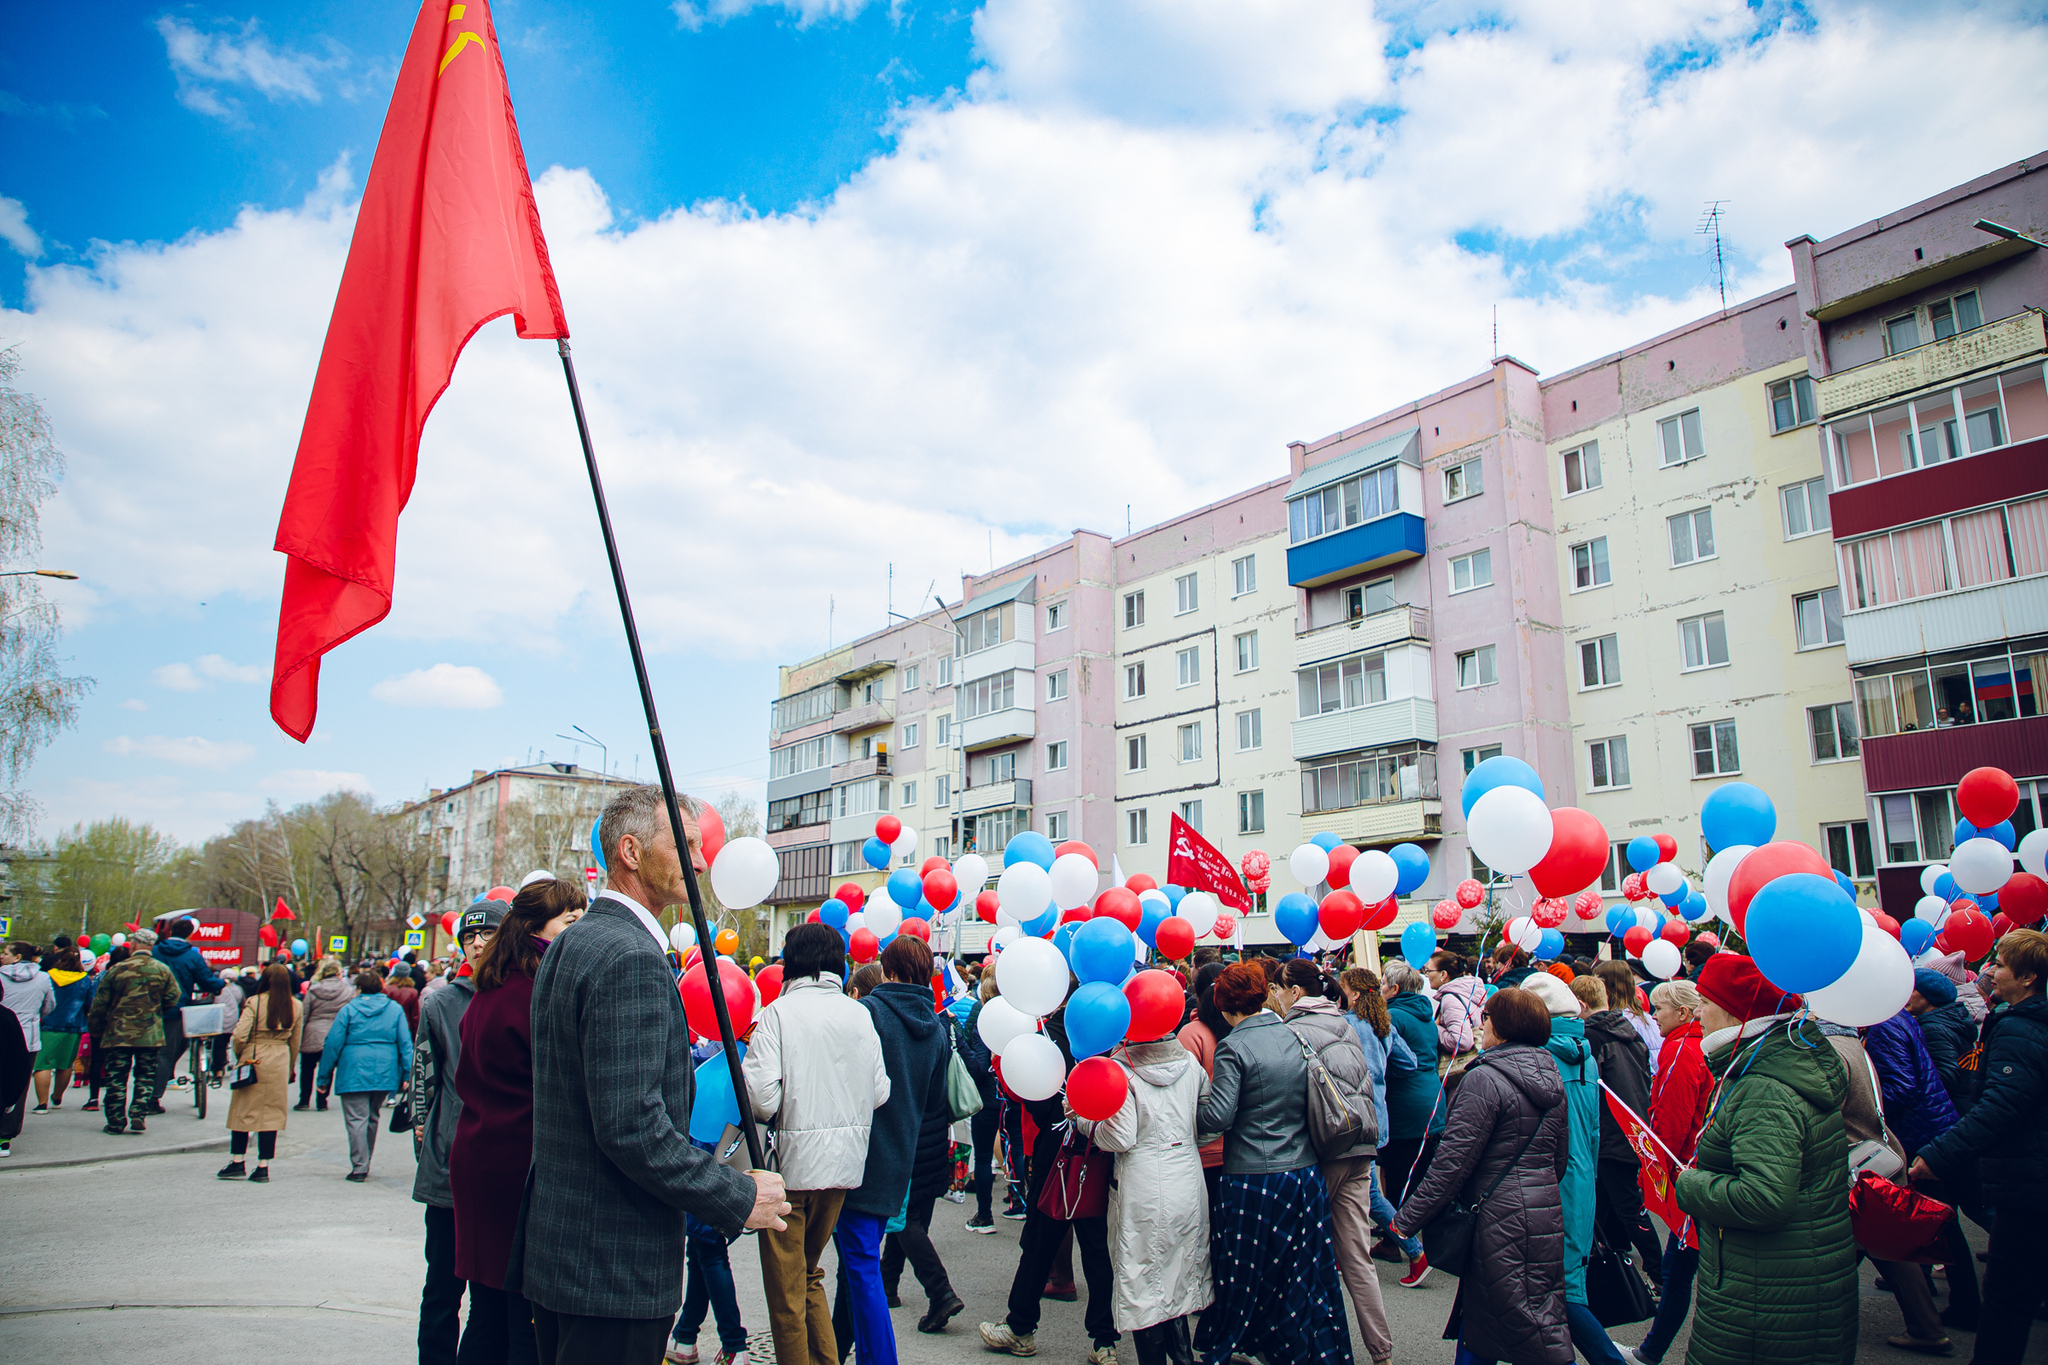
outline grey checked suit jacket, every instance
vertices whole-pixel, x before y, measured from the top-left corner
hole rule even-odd
[[[673,1315],[681,1304],[686,1211],[729,1234],[738,1234],[754,1204],[754,1183],[688,1142],[687,1133],[693,1074],[687,1027],[668,958],[627,907],[615,900],[597,899],[544,953],[533,994],[534,1166],[524,1237],[524,1294],[533,1302],[558,1313],[629,1319]]]

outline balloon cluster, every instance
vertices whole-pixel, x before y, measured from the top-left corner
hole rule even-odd
[[[1956,823],[1950,862],[1924,867],[1921,878],[1922,897],[1900,935],[1908,953],[1961,951],[1970,962],[1982,958],[2007,928],[2037,926],[2048,911],[2048,832],[2036,829],[2017,841],[2010,817],[2018,805],[2017,783],[2003,770],[1986,767],[1968,772],[1957,786],[1956,803],[1963,816]],[[2016,854],[2021,870],[2011,868]]]
[[[1677,841],[1668,834],[1635,836],[1625,847],[1624,856],[1631,870],[1624,878],[1621,887],[1625,903],[1604,911],[1608,932],[1620,938],[1628,955],[1640,961],[1647,973],[1664,980],[1676,975],[1684,964],[1680,950],[1691,935],[1687,925],[1709,919],[1713,913],[1706,893],[1689,885],[1676,862]]]
[[[1281,896],[1274,909],[1276,927],[1289,942],[1312,951],[1341,944],[1359,931],[1375,931],[1391,924],[1398,913],[1398,897],[1416,889],[1429,874],[1428,854],[1414,843],[1399,844],[1388,850],[1354,848],[1326,831],[1293,850],[1288,859],[1290,873],[1306,890]],[[1413,932],[1418,929],[1428,936],[1428,952],[1434,952],[1435,938],[1428,924],[1411,925],[1402,943],[1407,953],[1412,938],[1419,948],[1421,941]],[[1311,893],[1320,885],[1329,888],[1319,901]]]

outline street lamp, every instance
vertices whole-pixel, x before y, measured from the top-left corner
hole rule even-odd
[[[608,774],[608,750],[605,745],[578,725],[572,724],[571,729],[577,732],[575,736],[557,733],[557,737],[575,743],[580,742],[577,737],[597,745],[601,753],[601,790],[603,789],[604,781]]]
[[[29,569],[31,570],[0,571],[0,577],[13,576],[39,576],[62,580],[75,580],[79,578],[79,574],[67,570],[53,569]]]
[[[2024,242],[2032,246],[2048,248],[2048,244],[2010,227],[1981,218],[1973,224],[1976,229],[2008,240]]]

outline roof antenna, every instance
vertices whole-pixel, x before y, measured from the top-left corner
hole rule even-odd
[[[1498,316],[1498,307],[1497,303],[1492,306],[1492,349],[1490,359],[1497,359],[1500,355]]]
[[[1722,229],[1723,212],[1722,205],[1730,201],[1717,199],[1709,202],[1696,230],[1698,234],[1711,237],[1714,265],[1722,312],[1726,314],[1727,306],[1725,259]]]

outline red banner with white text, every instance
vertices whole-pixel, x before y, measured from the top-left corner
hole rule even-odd
[[[1226,906],[1241,913],[1251,913],[1252,902],[1243,884],[1228,858],[1207,841],[1178,815],[1171,816],[1168,873],[1168,882],[1188,889],[1208,891]]]

